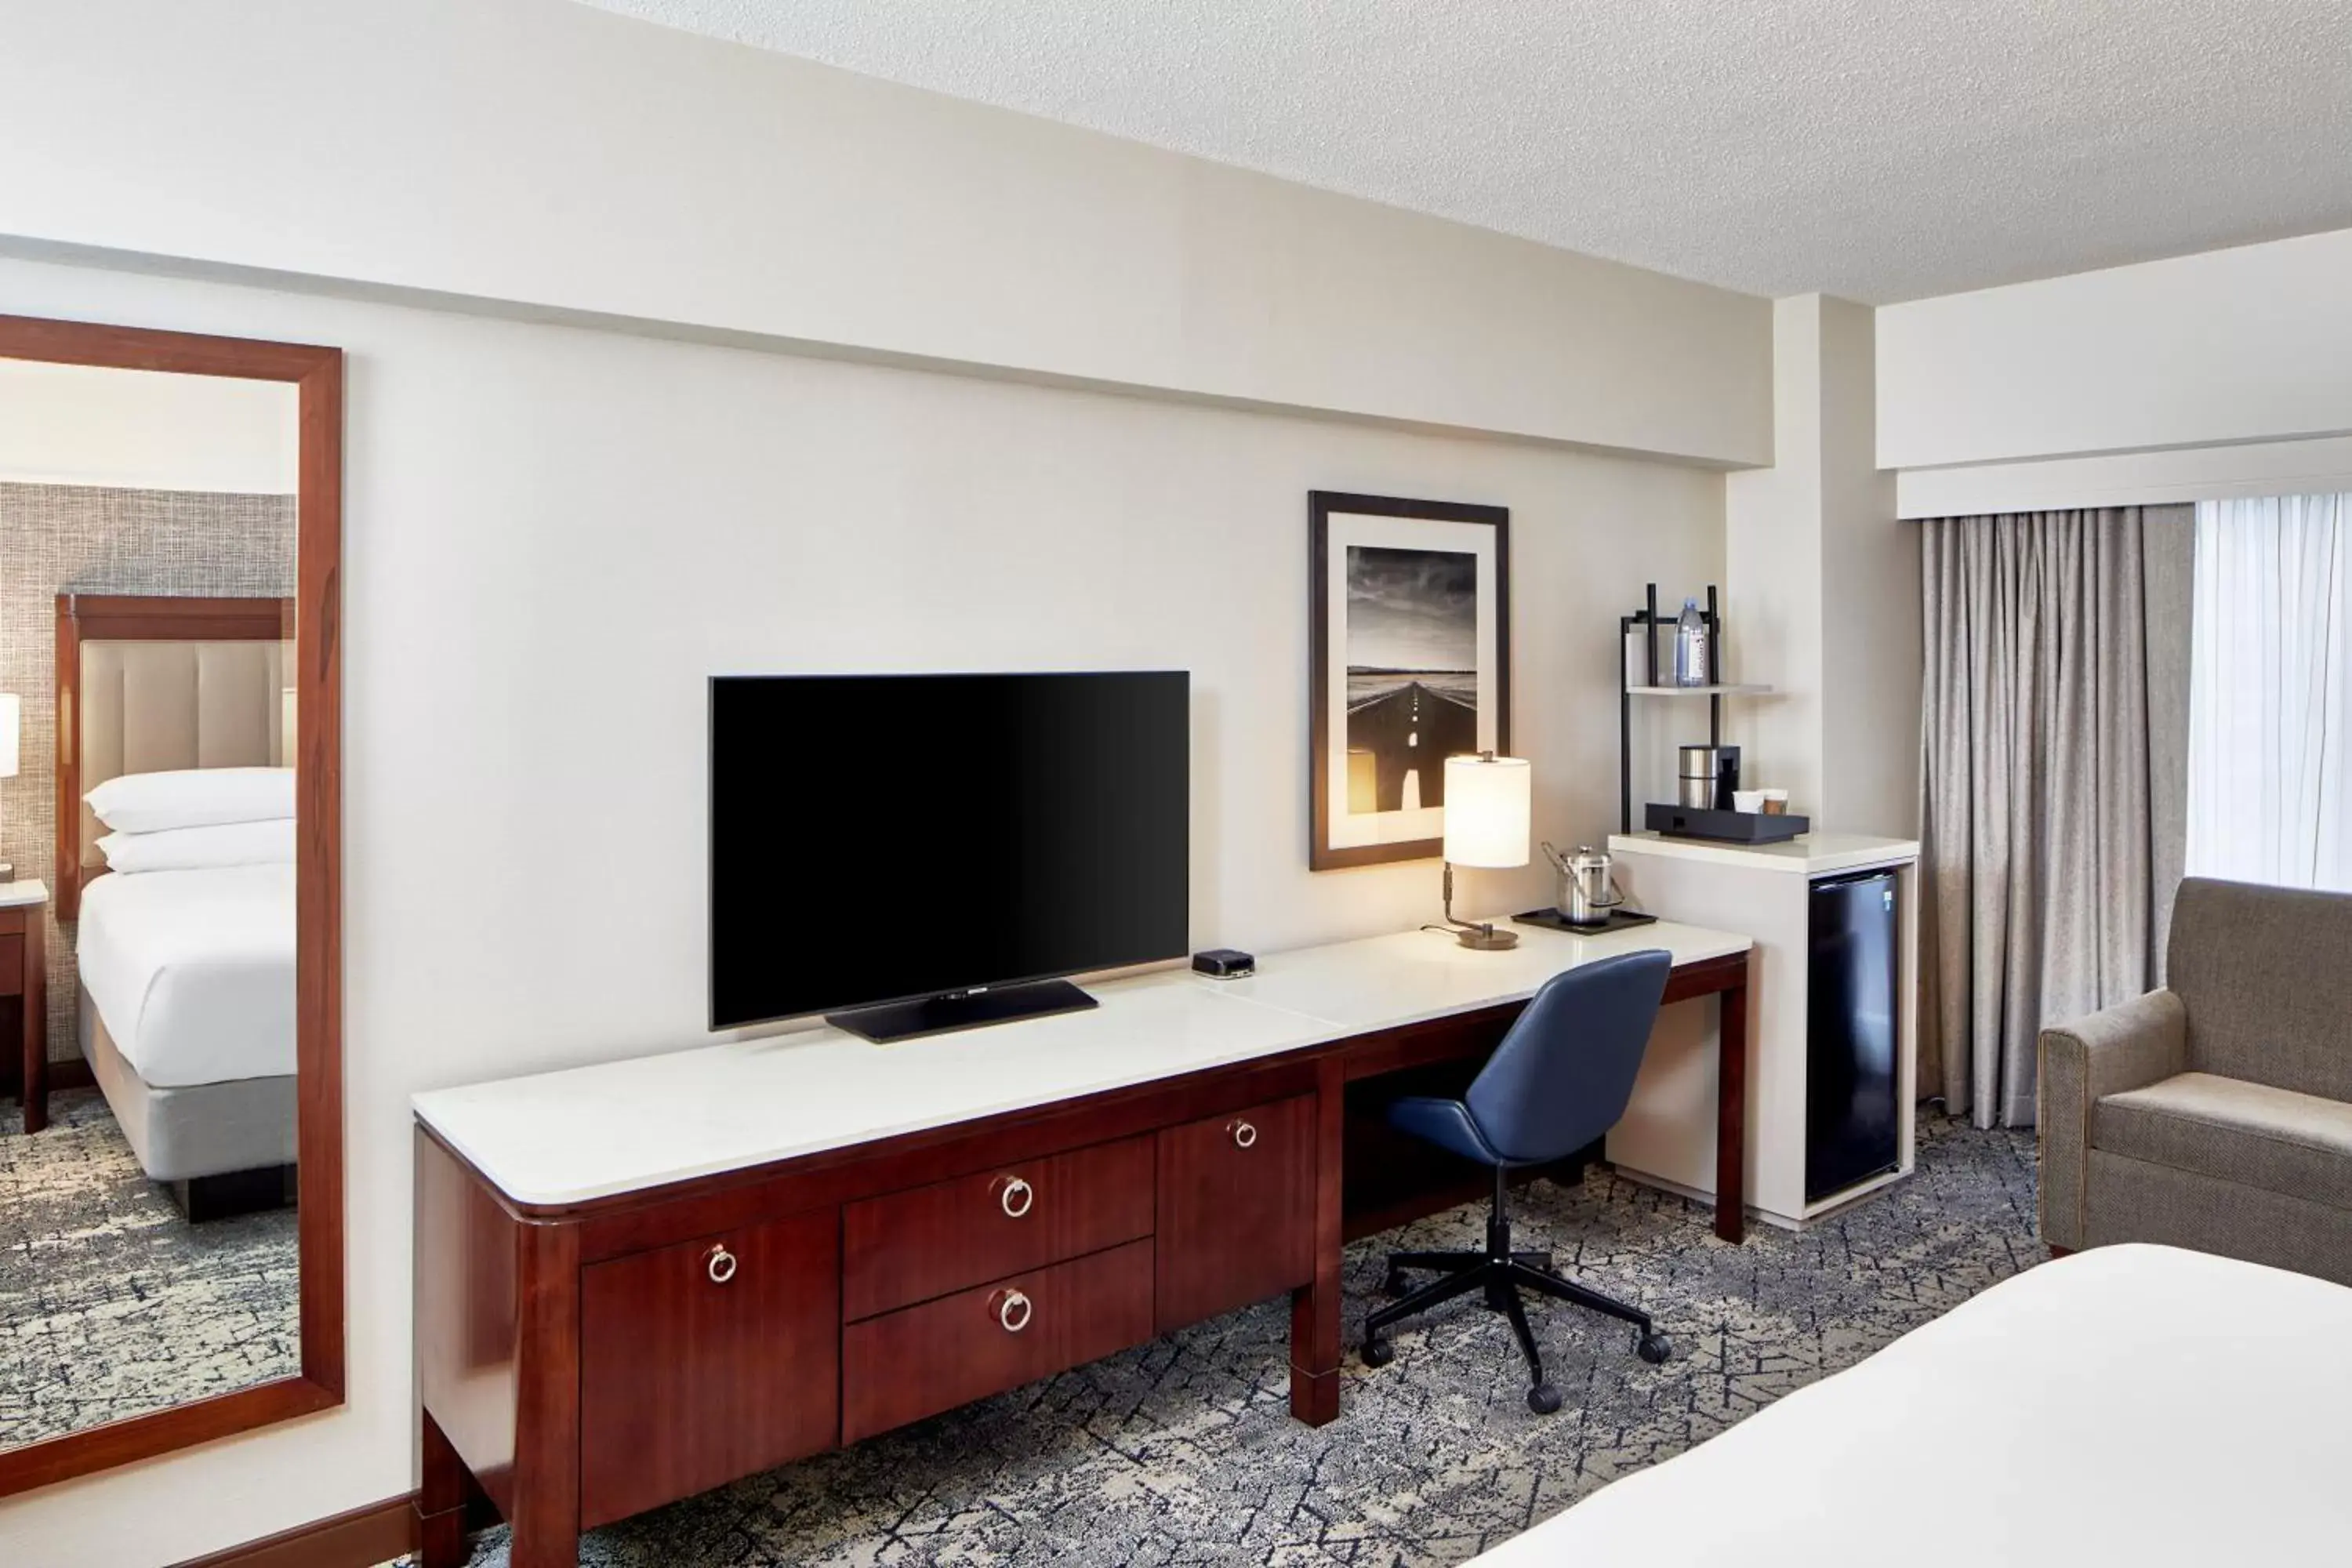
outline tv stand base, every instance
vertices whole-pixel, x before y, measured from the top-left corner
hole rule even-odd
[[[1067,980],[986,988],[827,1015],[826,1023],[877,1043],[887,1043],[1058,1013],[1091,1009],[1099,1005],[1095,998]]]

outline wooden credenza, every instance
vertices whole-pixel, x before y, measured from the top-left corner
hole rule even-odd
[[[1292,1295],[1292,1411],[1319,1424],[1339,1412],[1340,1245],[1349,1226],[1344,1176],[1350,1080],[1483,1059],[1520,1007],[1513,1001],[945,1125],[567,1203],[523,1203],[510,1196],[422,1113],[415,1135],[417,1359],[423,1408],[420,1531],[426,1568],[461,1563],[468,1507],[510,1522],[514,1568],[574,1564],[580,1531],[1080,1365],[1252,1302]],[[1745,952],[1679,965],[1671,995],[1724,994],[1726,1038],[1745,1040]],[[1466,1195],[1458,1181],[1431,1187],[1424,1208]],[[1381,1189],[1381,1220],[1394,1223],[1399,1198],[1393,1180]]]

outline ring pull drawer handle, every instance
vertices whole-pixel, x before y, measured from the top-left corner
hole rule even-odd
[[[713,1246],[706,1256],[708,1276],[712,1283],[724,1286],[736,1276],[739,1265],[737,1257],[730,1251],[723,1242]]]
[[[994,1184],[1002,1212],[1008,1217],[1018,1219],[1027,1215],[1034,1205],[1034,1191],[1031,1184],[1017,1176],[1000,1177]]]
[[[1034,1303],[1024,1292],[1016,1289],[1008,1289],[998,1292],[992,1298],[992,1310],[1001,1328],[1010,1333],[1020,1333],[1029,1325],[1034,1316]]]
[[[1258,1130],[1247,1120],[1237,1120],[1229,1125],[1228,1130],[1236,1146],[1245,1150],[1255,1145],[1258,1139]]]

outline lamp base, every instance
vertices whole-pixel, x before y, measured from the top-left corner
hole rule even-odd
[[[1449,860],[1444,863],[1443,899],[1444,924],[1438,928],[1454,931],[1460,945],[1477,951],[1500,951],[1517,947],[1518,941],[1517,933],[1506,930],[1497,930],[1491,922],[1466,923],[1455,921],[1451,912],[1454,866]]]

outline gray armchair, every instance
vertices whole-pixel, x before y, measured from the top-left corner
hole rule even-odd
[[[2252,1260],[2352,1284],[2352,897],[2193,879],[2182,883],[2169,932],[2168,987],[2041,1035],[2039,1076],[2040,1216],[2043,1241],[2064,1251],[2125,1240],[2163,1243]]]

